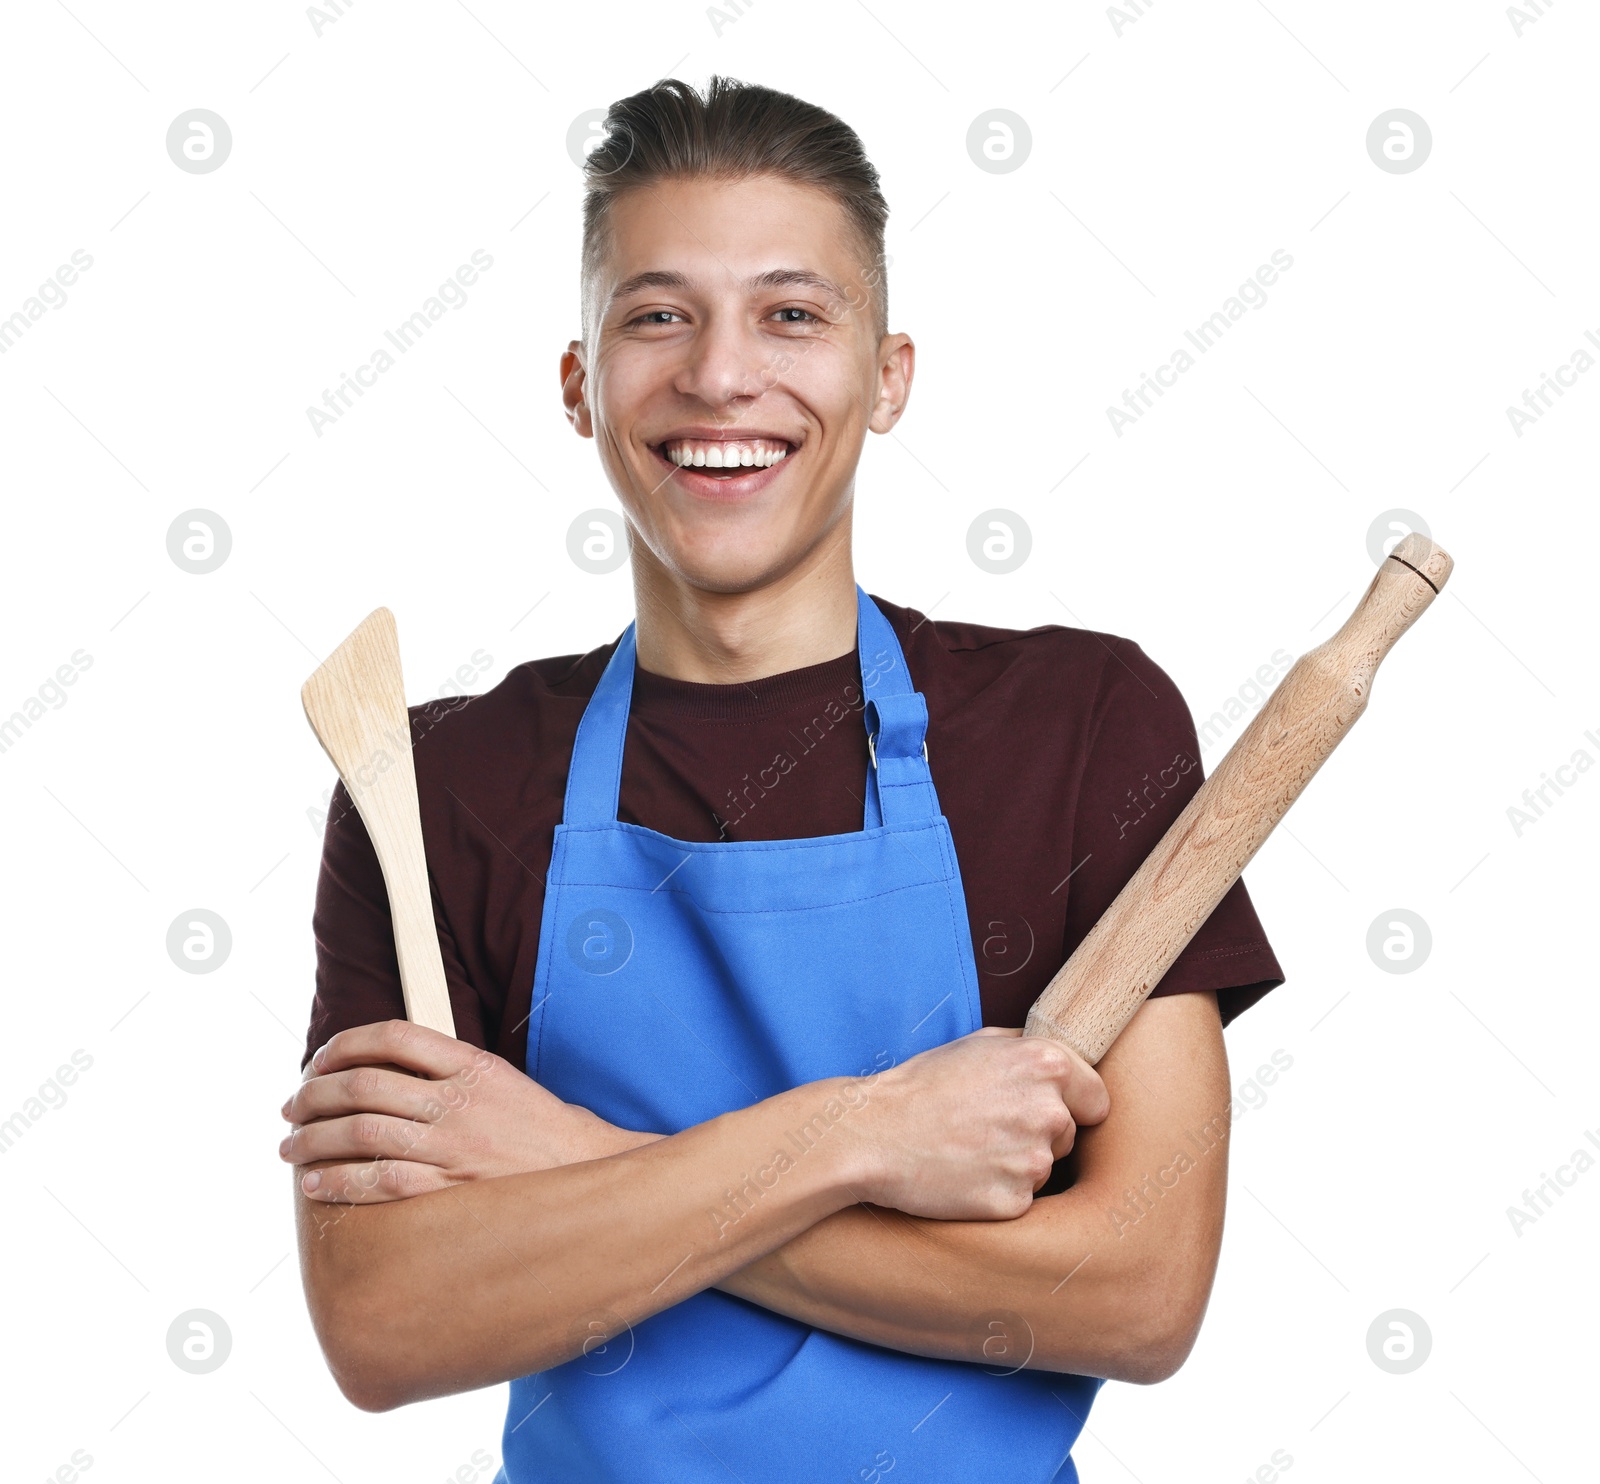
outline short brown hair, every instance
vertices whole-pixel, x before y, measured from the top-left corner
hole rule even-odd
[[[888,207],[858,134],[832,113],[783,92],[723,76],[712,76],[703,96],[687,83],[672,77],[612,104],[604,122],[606,139],[586,156],[581,274],[584,339],[589,332],[588,288],[610,248],[609,213],[612,202],[625,193],[667,178],[735,179],[768,173],[825,191],[844,208],[863,260],[862,281],[874,300],[877,336],[888,333],[884,245]]]

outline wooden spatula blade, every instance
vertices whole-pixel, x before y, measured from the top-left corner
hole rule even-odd
[[[333,651],[302,687],[301,698],[309,723],[339,773],[367,829],[384,874],[408,1019],[454,1037],[455,1031],[432,909],[395,620],[388,608],[376,609]]]

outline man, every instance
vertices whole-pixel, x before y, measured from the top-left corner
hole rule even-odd
[[[1069,1450],[1105,1377],[1148,1384],[1173,1374],[1193,1346],[1215,1272],[1224,1207],[1229,1088],[1221,1025],[1283,979],[1240,882],[1098,1066],[1017,1029],[1035,997],[1198,786],[1197,744],[1187,708],[1167,677],[1128,640],[1053,625],[1021,632],[936,620],[866,595],[851,575],[853,479],[867,430],[889,432],[905,411],[915,364],[910,336],[887,333],[883,199],[858,138],[833,115],[775,91],[713,78],[705,98],[672,79],[615,105],[587,167],[582,332],[561,359],[562,397],[576,432],[593,440],[628,519],[637,618],[617,641],[583,655],[529,662],[469,705],[412,708],[419,796],[458,1041],[405,1023],[386,900],[369,839],[341,786],[329,819],[315,921],[320,964],[304,1082],[288,1104],[306,1294],[330,1367],[350,1400],[372,1411],[510,1379],[506,1481],[875,1478],[1076,1480]]]

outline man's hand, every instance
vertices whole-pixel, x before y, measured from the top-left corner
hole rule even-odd
[[[310,1060],[300,1088],[284,1105],[281,1113],[294,1127],[280,1146],[280,1157],[292,1165],[324,1164],[302,1178],[302,1190],[315,1201],[365,1204],[405,1198],[468,1181],[546,1169],[615,1154],[657,1138],[619,1129],[579,1106],[561,1101],[503,1058],[431,1030],[399,1019],[340,1031]]]
[[[947,1220],[1005,1220],[1025,1213],[1056,1162],[1073,1150],[1077,1127],[1101,1123],[1110,1111],[1110,1097],[1097,1071],[1073,1051],[1043,1037],[1024,1037],[1021,1028],[987,1027],[915,1056],[876,1077],[862,1110],[840,1123],[868,1145],[875,1177],[867,1199],[912,1215]]]
[[[336,1203],[368,1203],[406,1198],[454,1184],[601,1158],[651,1142],[661,1136],[620,1129],[576,1104],[565,1103],[498,1056],[404,1021],[394,1020],[338,1033],[313,1057],[300,1090],[284,1105],[283,1116],[297,1126],[279,1147],[289,1164],[335,1163],[307,1174],[301,1186],[312,1199]],[[914,1215],[944,1219],[1008,1219],[1026,1211],[1056,1162],[1072,1150],[1077,1128],[1103,1122],[1110,1098],[1097,1072],[1073,1052],[1043,1038],[1024,1038],[1021,1029],[988,1027],[926,1052],[875,1078],[871,1091],[848,1103],[847,1138],[861,1140],[874,1178],[862,1198]]]

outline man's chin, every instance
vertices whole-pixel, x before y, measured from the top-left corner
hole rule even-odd
[[[825,551],[837,538],[849,543],[849,491],[831,501],[832,520],[821,516],[807,497],[777,510],[729,509],[718,512],[700,508],[684,511],[675,500],[662,501],[663,490],[646,502],[643,521],[630,514],[636,567],[641,560],[674,583],[705,594],[732,595],[750,593],[783,581],[803,565],[827,558]]]
[[[740,595],[761,590],[779,580],[793,566],[792,562],[744,558],[736,560],[702,560],[686,559],[670,569],[683,585],[697,592],[722,596]]]
[[[722,595],[738,595],[757,591],[782,580],[798,566],[808,548],[789,544],[729,541],[725,533],[702,544],[678,543],[665,552],[656,552],[660,564],[678,583],[699,593]]]

